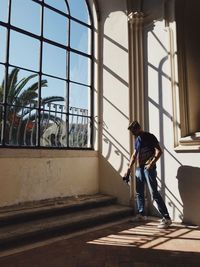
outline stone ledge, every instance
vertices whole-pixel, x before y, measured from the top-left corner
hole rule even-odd
[[[89,150],[72,150],[54,149],[50,150],[44,149],[26,149],[8,148],[0,148],[0,158],[69,158],[76,157],[74,158],[86,157],[96,157],[98,156],[98,152],[97,151]]]

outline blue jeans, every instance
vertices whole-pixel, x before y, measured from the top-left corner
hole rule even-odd
[[[161,215],[166,218],[170,218],[169,215],[167,208],[160,194],[157,189],[157,181],[156,176],[157,178],[157,173],[156,168],[153,168],[148,170],[143,167],[140,167],[136,168],[135,176],[136,180],[136,197],[137,203],[138,213],[144,215],[145,211],[144,210],[145,205],[144,190],[145,183],[147,183],[149,191],[150,191],[151,197],[157,204],[158,209]]]

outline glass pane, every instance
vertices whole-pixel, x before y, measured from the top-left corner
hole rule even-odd
[[[72,16],[88,24],[91,24],[88,11],[88,8],[85,0],[75,0],[77,1],[72,0],[68,0],[70,9],[70,12],[71,16]]]
[[[22,0],[14,0],[16,1],[12,1],[11,16],[11,24],[15,26],[23,29],[28,31],[39,35],[40,33],[40,5],[32,1]]]
[[[3,107],[4,106],[0,105],[0,146],[2,144],[3,136],[3,118],[4,114],[3,111]]]
[[[9,73],[8,77],[7,86],[8,104],[17,106],[19,107],[15,107],[15,111],[20,113],[23,107],[24,106],[28,107],[32,107],[32,108],[37,106],[38,98],[38,75],[31,72],[25,71],[21,69],[17,68],[9,68]]]
[[[70,147],[85,148],[89,148],[90,146],[90,142],[89,138],[90,132],[90,119],[85,117],[82,117],[74,115],[75,116],[70,116],[69,121],[69,145]]]
[[[17,107],[13,106],[8,106],[7,109],[6,131],[5,135],[6,141],[5,139],[6,144],[10,145],[25,146],[35,146],[36,144],[37,122],[37,110],[33,109],[25,108],[21,108],[20,112]]]
[[[66,114],[62,113],[59,113],[56,109],[54,110],[56,111],[52,112],[45,110],[41,112],[41,119],[40,128],[41,132],[40,137],[40,144],[41,146],[50,147],[66,147],[67,145],[67,141],[66,118]],[[50,109],[52,110],[51,106]]]
[[[68,14],[68,9],[66,3],[66,1],[64,0],[58,0],[60,1],[56,0],[58,1],[52,0],[45,0],[44,2],[49,5],[55,8],[56,8],[56,9]]]
[[[55,46],[48,44],[45,41],[44,45],[43,54],[43,73],[66,79],[67,75],[67,51],[64,49],[59,48]]]
[[[66,83],[65,81],[54,78],[53,78],[46,76],[42,76],[42,78],[45,82],[46,80],[47,87],[43,87],[41,90],[41,92],[42,104],[44,105],[48,103],[51,103],[56,104],[60,106],[61,104],[63,107],[62,109],[64,112],[65,108],[65,104],[67,92],[66,91]]]
[[[45,8],[44,11],[44,37],[46,38],[62,44],[64,45],[68,45],[68,20],[66,17],[59,14],[47,8]]]
[[[89,54],[90,52],[90,46],[91,48],[90,42],[91,30],[85,26],[82,25],[73,21],[71,21],[71,33],[70,38],[71,36],[70,42],[70,46],[78,50]]]
[[[4,82],[5,74],[5,70],[4,66],[0,65],[0,103],[3,103],[4,89]]]
[[[1,62],[5,63],[6,57],[6,33],[7,33],[6,28],[0,26],[0,62]]]
[[[70,107],[74,107],[84,109],[88,111],[89,107],[90,99],[90,87],[83,86],[71,83],[70,82],[69,100],[69,105]]]
[[[42,101],[41,100],[42,108],[50,110],[49,108],[50,106],[46,104],[52,103],[56,107],[57,104],[57,108],[62,112],[66,111],[66,97],[67,93],[66,88],[66,82],[62,80],[51,78],[47,76],[43,76],[42,79],[47,82],[47,87],[43,87],[41,91],[41,95]]]
[[[37,71],[39,70],[39,53],[40,45],[39,41],[26,35],[18,33],[14,31],[11,31],[10,50],[10,64],[16,65],[17,66],[26,68]]]
[[[0,21],[7,22],[8,20],[8,0],[0,0]]]
[[[91,62],[89,58],[82,56],[78,54],[74,53],[71,52],[70,57],[70,80],[88,85],[90,85],[90,67]]]

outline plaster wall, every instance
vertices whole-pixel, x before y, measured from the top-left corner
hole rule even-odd
[[[62,150],[12,149],[0,149],[0,207],[18,204],[20,203],[32,201],[38,201],[46,199],[91,194],[99,193],[99,166],[97,148],[98,150],[98,140],[97,136],[98,128],[98,120],[96,120],[98,112],[98,106],[97,101],[98,97],[98,69],[97,71],[98,61],[97,47],[98,39],[98,25],[97,21],[95,1],[89,0],[89,4],[93,13],[94,33],[94,42],[96,46],[94,49],[94,56],[95,60],[94,67],[94,116],[95,120],[94,129],[94,145],[95,151]]]
[[[176,54],[177,50],[176,45],[176,24],[173,18],[167,26],[164,17],[164,7],[161,3],[162,1],[153,1],[158,4],[154,6],[156,13],[154,19],[150,24],[146,25],[144,38],[145,40],[145,84],[146,96],[145,103],[147,127],[151,132],[155,134],[161,143],[164,153],[157,166],[160,191],[165,200],[171,216],[174,221],[183,221],[189,223],[200,225],[200,217],[199,208],[200,202],[199,195],[200,179],[199,181],[200,172],[199,163],[200,161],[199,150],[192,151],[192,149],[187,151],[183,150],[176,151],[176,138],[175,133],[180,131],[179,99],[178,90],[177,59]],[[149,1],[145,1],[147,2],[145,13],[151,12],[148,8]],[[173,10],[171,10],[171,15],[173,14]]]
[[[37,201],[52,198],[90,194],[94,194],[99,191],[98,184],[98,159],[97,152],[91,151],[83,152],[85,151],[71,151],[25,150],[15,150],[1,149],[0,160],[0,167],[1,171],[0,180],[1,189],[0,198],[0,207],[7,206],[32,201]]]
[[[104,1],[98,1],[100,17],[99,26],[99,56],[101,60],[99,67],[99,81],[100,103],[99,109],[100,123],[99,154],[100,152],[99,163],[100,191],[106,193],[114,195],[118,197],[119,202],[126,204],[129,204],[129,188],[122,183],[122,177],[126,170],[129,157],[129,134],[127,130],[127,127],[129,123],[129,99],[128,76],[128,36],[126,8],[126,1],[116,0]]]

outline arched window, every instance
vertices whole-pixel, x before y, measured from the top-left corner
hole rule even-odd
[[[89,7],[86,0],[1,0],[0,5],[0,136],[0,147],[30,147],[69,148],[88,149],[92,148],[93,108],[93,35],[93,25]]]

